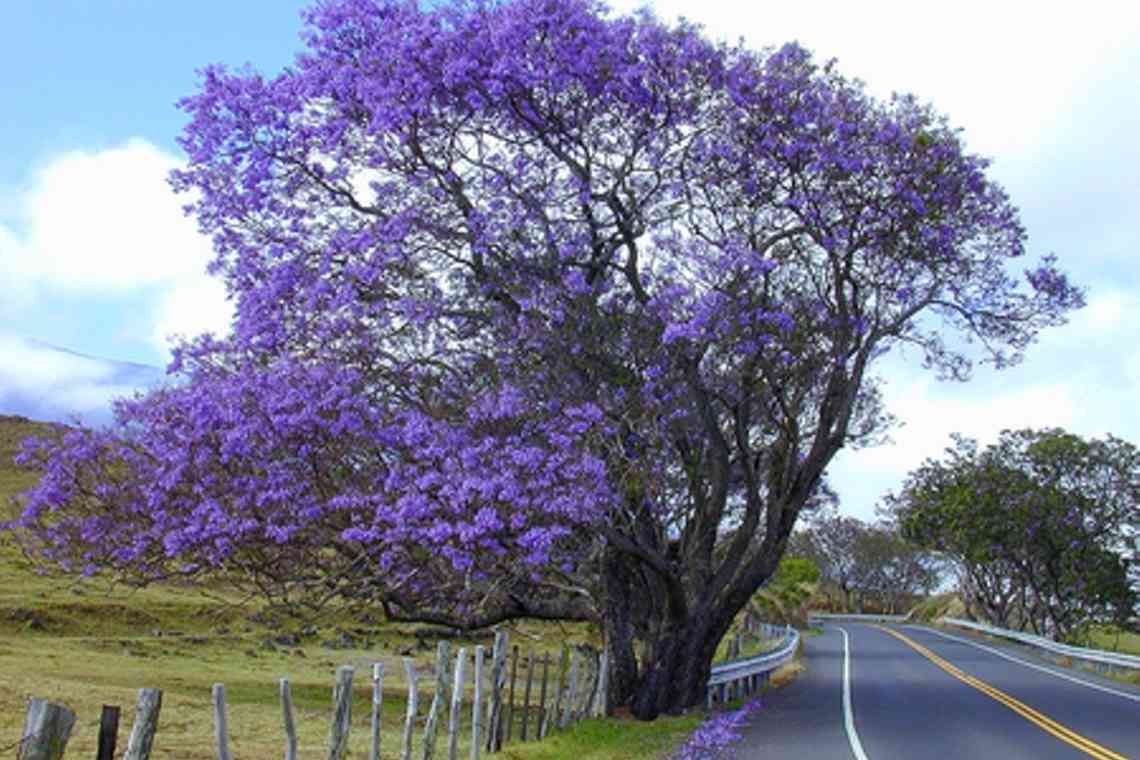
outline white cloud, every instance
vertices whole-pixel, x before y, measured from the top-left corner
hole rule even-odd
[[[197,278],[180,282],[162,295],[157,307],[150,338],[156,345],[166,346],[173,336],[191,337],[202,332],[227,333],[232,313],[232,307],[226,299],[226,293],[222,281],[212,278]]]
[[[0,312],[10,315],[35,298],[48,298],[52,292],[108,297],[144,294],[151,307],[139,317],[150,326],[136,326],[131,329],[151,339],[162,353],[167,347],[166,337],[173,333],[192,335],[209,330],[225,332],[233,309],[225,301],[223,288],[204,273],[212,254],[209,239],[198,232],[195,221],[181,212],[187,198],[175,195],[167,183],[167,175],[180,164],[176,157],[141,139],[132,139],[121,145],[101,151],[75,151],[55,157],[34,174],[29,187],[14,205],[15,230],[0,225],[0,268],[5,274],[4,300]]]
[[[175,158],[142,140],[134,139],[121,146],[98,152],[72,152],[56,158],[37,172],[22,209],[27,226],[20,257],[5,262],[10,271],[66,288],[79,290],[128,289],[201,274],[210,256],[209,241],[197,233],[194,222],[180,211],[184,200],[176,197],[166,183],[167,174],[179,164]]]

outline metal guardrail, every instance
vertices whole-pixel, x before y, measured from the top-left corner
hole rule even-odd
[[[907,620],[907,616],[903,615],[889,615],[830,613],[810,613],[808,616],[809,623],[813,620],[836,620],[865,621],[900,622]]]
[[[1020,642],[1062,656],[1094,663],[1104,666],[1129,669],[1140,669],[1140,656],[1130,655],[1062,644],[1040,636],[1019,631],[1014,631],[972,621],[953,618],[941,618],[941,622],[1003,638]]]
[[[718,702],[723,703],[737,697],[753,693],[768,680],[772,672],[793,659],[800,641],[800,633],[791,626],[776,626],[764,623],[763,628],[766,635],[773,637],[781,636],[781,643],[775,650],[753,657],[713,666],[706,690],[706,708],[711,711],[715,693]]]

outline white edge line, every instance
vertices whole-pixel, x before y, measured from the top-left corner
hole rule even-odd
[[[921,626],[906,626],[913,629],[927,631],[941,637],[963,643],[1002,658],[1076,684],[1092,689],[1124,698],[1136,702],[1140,702],[1140,695],[1133,694],[1083,680],[1079,678],[1039,665],[1021,659],[994,648],[979,644],[968,639]]]
[[[848,634],[844,628],[835,626],[843,634],[844,646],[843,687],[843,702],[845,729],[853,754],[857,760],[868,760],[863,748],[854,724],[850,685],[850,662]]]

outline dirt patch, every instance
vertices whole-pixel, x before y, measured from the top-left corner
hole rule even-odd
[[[776,669],[772,674],[770,679],[770,683],[773,688],[780,688],[795,680],[800,674],[806,671],[806,668],[800,660],[797,659]]]
[[[159,618],[143,609],[116,602],[70,602],[51,605],[53,609],[64,615],[75,618],[110,618],[118,623],[130,626],[141,626],[150,625],[158,622]]]
[[[20,607],[5,610],[1,616],[4,620],[15,624],[25,631],[47,632],[60,627],[60,621],[43,610]]]

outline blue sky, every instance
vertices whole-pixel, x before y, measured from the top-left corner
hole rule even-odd
[[[995,160],[993,171],[1022,210],[1034,256],[1052,252],[1089,292],[1090,305],[1066,327],[1045,334],[1021,367],[998,373],[982,368],[968,385],[938,383],[919,368],[915,357],[891,356],[883,366],[889,405],[904,424],[893,435],[895,444],[839,456],[831,471],[846,511],[868,517],[883,489],[896,487],[909,469],[941,451],[953,430],[991,441],[1003,427],[1058,425],[1088,436],[1109,432],[1140,444],[1140,351],[1140,190],[1140,97],[1140,12],[1122,3],[1090,0],[1077,6],[989,0],[925,6],[893,0],[780,3],[657,0],[652,6],[662,17],[686,16],[705,25],[710,34],[760,47],[798,39],[822,59],[836,57],[843,72],[864,79],[875,94],[909,90],[932,102],[962,128],[970,148]],[[166,335],[224,329],[229,313],[220,285],[202,274],[210,249],[165,187],[164,175],[183,159],[175,141],[184,121],[173,102],[195,90],[195,70],[214,61],[274,73],[300,50],[300,0],[168,2],[164,0],[43,0],[6,4],[6,43],[0,47],[0,99],[7,104],[0,125],[0,403],[11,388],[61,399],[83,398],[87,413],[124,388],[109,382],[100,394],[88,392],[98,372],[43,353],[29,338],[102,357],[161,366],[167,361]],[[615,2],[623,12],[634,3]]]

